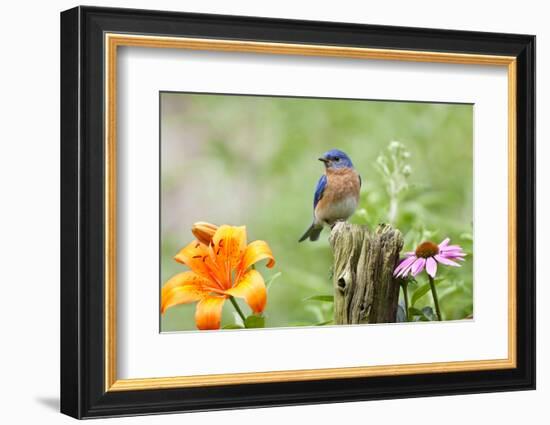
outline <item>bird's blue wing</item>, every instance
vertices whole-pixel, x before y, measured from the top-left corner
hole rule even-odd
[[[327,184],[327,179],[326,175],[322,175],[317,184],[316,190],[315,190],[313,207],[315,209],[319,201],[322,197]]]

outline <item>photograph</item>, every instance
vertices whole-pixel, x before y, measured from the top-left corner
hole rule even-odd
[[[159,93],[160,142],[160,228],[159,319],[161,332],[310,327],[346,325],[392,324],[422,326],[428,322],[474,320],[473,235],[474,108],[473,104],[277,96],[163,91]]]

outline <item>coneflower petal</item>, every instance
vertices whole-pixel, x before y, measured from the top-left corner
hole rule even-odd
[[[426,272],[434,279],[437,271],[437,262],[431,257],[429,257],[426,261]]]
[[[410,271],[414,262],[414,261],[410,264],[409,264],[400,271],[396,276],[397,277],[405,278]],[[415,262],[416,260],[417,256],[416,258],[415,256]]]
[[[448,238],[444,239],[439,245],[440,250],[441,249],[447,246],[450,241],[450,238]]]
[[[394,271],[393,275],[396,276],[414,262],[417,258],[415,256],[411,256],[401,261],[401,262],[396,268]]]
[[[446,245],[448,246],[440,247],[440,251],[442,252],[455,251],[457,250],[462,251],[462,248],[458,245]]]
[[[411,274],[414,276],[418,275],[424,268],[426,261],[424,258],[418,258],[414,263],[411,268]]]
[[[439,263],[455,267],[460,267],[460,264],[457,263],[441,255],[437,255],[434,257]]]
[[[448,258],[457,257],[463,257],[467,255],[467,254],[461,251],[455,250],[457,251],[444,251],[439,254]]]

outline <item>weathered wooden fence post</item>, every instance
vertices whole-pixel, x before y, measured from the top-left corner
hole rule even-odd
[[[339,222],[333,228],[329,239],[334,255],[333,275],[334,297],[334,324],[387,323],[396,321],[396,317],[399,294],[399,285],[393,281],[393,272],[400,252],[403,246],[403,239],[400,231],[386,224],[381,224],[371,233],[366,226]]]

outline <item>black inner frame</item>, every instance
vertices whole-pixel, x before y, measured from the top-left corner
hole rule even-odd
[[[381,26],[123,9],[78,7],[61,13],[61,329],[61,412],[79,418],[282,405],[287,405],[534,389],[535,383],[535,36]],[[515,369],[304,381],[156,390],[104,392],[104,150],[104,36],[106,32],[326,45],[513,56],[517,59],[517,365]]]

